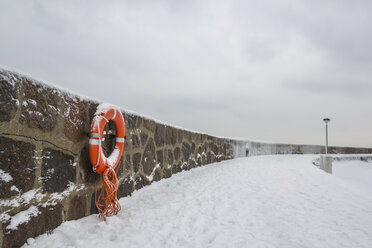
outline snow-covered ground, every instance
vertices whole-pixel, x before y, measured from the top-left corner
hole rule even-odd
[[[340,161],[342,162],[334,161],[333,164],[333,172],[332,170],[333,175],[343,180],[348,183],[350,187],[356,187],[356,190],[363,191],[360,193],[368,194],[372,194],[372,163],[369,163],[356,160],[357,161]]]
[[[317,156],[309,155],[299,156],[284,155],[245,158],[217,163],[178,174],[137,191],[130,197],[121,199],[122,211],[116,216],[109,218],[105,223],[94,215],[79,220],[64,223],[51,234],[28,240],[29,247],[196,247],[359,247],[372,247],[372,189],[349,175],[346,178],[342,171],[348,171],[352,165],[347,162],[335,163],[334,175],[327,174],[313,165],[312,160]],[[362,169],[369,170],[372,163],[354,166],[357,171],[360,166],[367,166]]]

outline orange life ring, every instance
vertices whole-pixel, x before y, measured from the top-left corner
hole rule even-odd
[[[124,146],[125,128],[124,120],[122,114],[114,107],[110,106],[110,107],[105,108],[97,113],[92,122],[90,131],[89,148],[89,153],[90,161],[93,166],[93,169],[96,173],[101,174],[109,167],[115,169],[120,160],[123,150]],[[104,127],[111,119],[115,125],[116,133],[116,141],[114,150],[108,158],[105,157],[101,144],[102,135]]]

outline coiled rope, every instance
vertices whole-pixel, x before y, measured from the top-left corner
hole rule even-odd
[[[95,194],[95,204],[99,213],[99,217],[102,217],[105,221],[107,217],[111,217],[109,216],[116,215],[121,209],[120,203],[117,198],[118,184],[117,173],[120,166],[120,161],[115,171],[112,167],[107,167],[104,172],[101,178],[97,184]],[[99,190],[99,186],[102,184],[101,190]]]

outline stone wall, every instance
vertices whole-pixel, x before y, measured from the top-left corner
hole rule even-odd
[[[89,128],[98,103],[43,84],[28,77],[0,69],[0,231],[0,244],[4,247],[18,247],[25,243],[28,239],[52,230],[65,221],[78,219],[97,212],[93,201],[96,184],[100,177],[92,171],[88,153]],[[119,184],[118,197],[130,196],[132,192],[161,179],[170,177],[176,173],[211,163],[234,158],[234,151],[245,150],[245,144],[235,140],[220,138],[175,128],[122,110],[126,128],[126,142],[118,174]],[[107,156],[113,148],[114,134],[108,134],[102,144]],[[110,122],[105,131],[114,130],[114,125]]]

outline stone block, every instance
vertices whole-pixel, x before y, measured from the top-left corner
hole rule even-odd
[[[201,142],[201,134],[196,133],[192,133],[192,138],[193,142],[197,143],[195,144],[200,144]]]
[[[6,229],[11,222],[7,222],[3,224],[3,231],[4,235],[3,240],[2,247],[20,247],[26,242],[28,238],[34,238],[46,232],[51,231],[57,227],[62,224],[63,218],[62,212],[63,206],[59,202],[56,206],[40,207],[38,209],[39,212],[37,216],[32,216],[28,222],[23,223],[18,226],[16,230],[12,230]]]
[[[155,170],[154,176],[152,181],[155,181],[156,182],[161,180],[162,178],[161,174],[161,170],[159,168]]]
[[[141,127],[143,120],[143,118],[139,116],[137,118],[137,123],[136,127],[139,128]]]
[[[165,142],[165,125],[161,124],[156,124],[155,133],[155,140],[156,146],[163,146]]]
[[[181,165],[180,161],[178,164],[174,165],[173,164],[172,170],[172,174],[175,174],[182,171]]]
[[[87,204],[87,200],[85,196],[74,196],[71,200],[67,215],[67,221],[74,220],[76,220],[84,217],[88,214],[86,212]]]
[[[150,175],[152,173],[153,169],[155,166],[156,159],[155,156],[155,147],[154,140],[151,138],[150,138],[143,154],[141,163],[143,168],[143,170],[146,175]]]
[[[133,167],[134,173],[137,173],[138,172],[141,165],[140,163],[141,161],[141,157],[142,157],[141,153],[137,153],[133,155]]]
[[[86,112],[88,104],[84,101],[82,101],[76,97],[71,97],[67,95],[63,98],[65,99],[65,104],[64,117],[65,121],[64,130],[66,137],[75,142],[80,142],[83,138],[87,138],[84,132],[85,124],[87,121]]]
[[[232,157],[233,155],[233,146],[230,144],[226,144],[226,155],[225,153],[226,157]]]
[[[141,132],[140,136],[142,148],[143,147],[147,144],[146,143],[148,136],[146,133],[142,132]]]
[[[42,158],[41,179],[43,186],[43,191],[51,193],[57,192],[61,192],[69,187],[69,183],[76,183],[76,166],[74,163],[74,158],[70,155],[64,154],[63,152],[55,150],[50,148],[47,148],[42,151]]]
[[[191,148],[189,144],[185,142],[183,142],[182,145],[183,161],[187,162],[190,156],[191,152]]]
[[[177,140],[179,144],[181,144],[183,139],[183,130],[178,130],[178,140]]]
[[[133,114],[126,114],[122,116],[126,116],[124,118],[126,117],[126,128],[130,130],[132,129],[136,129],[137,120],[137,116]]]
[[[212,148],[211,149],[216,156],[219,152],[219,148],[216,144],[212,144]]]
[[[191,142],[192,141],[191,134],[189,131],[183,130],[183,139],[186,141]]]
[[[207,164],[213,163],[216,162],[216,157],[214,153],[210,152],[208,152],[207,155]]]
[[[163,177],[166,178],[170,178],[172,175],[172,170],[170,169],[164,169],[163,172]]]
[[[176,145],[178,136],[178,133],[176,128],[168,126],[166,126],[165,133],[165,143],[168,145]]]
[[[57,116],[60,114],[59,103],[60,98],[58,90],[49,88],[45,86],[40,84],[36,84],[26,80],[26,82],[23,86],[23,99],[21,111],[20,121],[26,123],[31,128],[37,128],[43,131],[52,131],[57,124]]]
[[[117,195],[118,199],[124,197],[131,196],[134,190],[134,182],[131,177],[126,177],[123,181],[119,186]]]
[[[174,159],[173,158],[173,154],[171,150],[168,150],[168,154],[167,159],[168,164],[173,164]]]
[[[131,136],[132,145],[133,149],[139,148],[140,146],[140,140],[138,136],[134,134]]]
[[[151,183],[146,177],[142,175],[138,175],[135,180],[135,189],[138,190],[144,187],[145,186],[150,185]]]
[[[205,144],[207,144],[207,149],[211,150],[209,151],[213,151],[214,144],[213,143],[213,142],[209,142]]]
[[[126,135],[124,136],[125,140],[123,151],[123,154],[131,153],[132,152],[132,148],[127,136]]]
[[[119,179],[122,175],[124,171],[124,167],[127,165],[125,165],[125,161],[122,155],[120,158],[120,160],[115,169],[115,171],[117,175],[117,176]]]
[[[157,158],[157,163],[160,164],[161,168],[164,164],[164,161],[163,150],[160,150],[156,152]]]
[[[181,149],[178,147],[177,146],[174,150],[174,159],[177,161],[180,157],[181,153]]]
[[[90,212],[91,216],[93,214],[98,214],[98,210],[95,204],[95,196],[96,192],[93,192],[91,196],[91,201]],[[98,197],[101,191],[101,189],[98,189],[97,194]]]
[[[190,159],[188,163],[188,168],[191,169],[197,167],[196,161],[194,159]]]
[[[201,155],[203,151],[203,150],[202,146],[199,146],[197,150],[198,154],[200,154]]]
[[[222,146],[222,151],[221,152],[225,155],[227,155],[227,145],[225,142]]]
[[[89,106],[89,115],[88,122],[91,123],[92,123],[92,121],[96,112],[97,108],[99,104],[97,103],[90,103]]]
[[[197,165],[198,166],[199,166],[203,165],[202,158],[202,156],[198,156],[196,161]]]
[[[126,172],[128,172],[132,170],[131,158],[129,154],[125,155],[124,166],[124,170],[125,168]]]
[[[202,146],[203,152],[206,153],[208,149],[208,147],[207,143],[204,143]]]
[[[21,141],[17,141],[4,137],[0,137],[0,168],[6,176],[7,180],[0,180],[0,198],[8,198],[12,196],[17,195],[19,190],[21,194],[32,189],[34,184],[35,178],[35,161],[34,159],[35,147],[33,144]],[[14,187],[11,186],[16,186],[16,190]]]
[[[0,74],[0,121],[10,121],[14,116],[15,112],[17,108],[16,89],[15,85],[2,78]]]
[[[145,128],[153,133],[155,132],[155,122],[152,120],[147,119],[143,119],[143,124]]]
[[[83,177],[82,180],[87,183],[93,183],[98,182],[99,178],[100,180],[100,175],[94,172],[92,168],[93,168],[90,162],[89,156],[88,145],[86,145],[82,150],[80,154],[79,163],[80,168],[83,173]]]
[[[201,158],[202,164],[202,165],[206,165],[207,163],[208,162],[206,153],[203,153]]]

